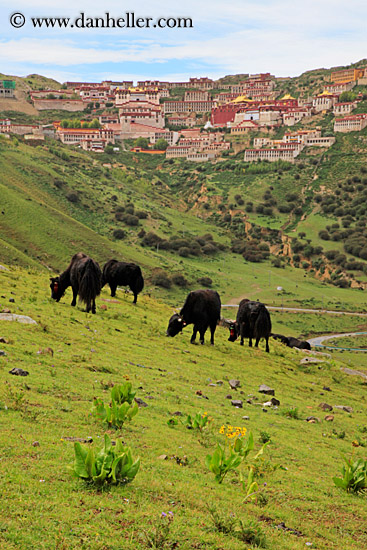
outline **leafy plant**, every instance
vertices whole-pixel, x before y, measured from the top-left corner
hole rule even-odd
[[[256,500],[256,493],[257,495],[259,489],[258,484],[254,479],[254,469],[255,468],[251,467],[250,468],[247,480],[242,482],[242,486],[245,493],[245,496],[244,501],[249,500],[254,501],[252,500]]]
[[[178,421],[179,422],[177,418],[173,417],[171,417],[171,418],[167,420],[167,425],[170,426],[174,426],[178,425]]]
[[[264,431],[261,431],[260,433],[259,440],[260,442],[265,444],[271,440],[271,436],[268,432]]]
[[[201,432],[207,427],[211,420],[211,419],[205,411],[203,414],[200,412],[193,417],[190,416],[192,415],[188,415],[184,423],[188,429],[197,429]]]
[[[138,412],[138,406],[136,403],[132,404],[134,398],[136,393],[132,391],[132,386],[130,382],[125,382],[124,384],[114,386],[111,391],[111,404],[106,406],[101,398],[95,398],[93,403],[92,412],[98,419],[112,427],[117,428],[121,428],[126,421],[130,421]]]
[[[100,486],[109,483],[114,484],[131,482],[138,472],[140,465],[140,458],[134,461],[132,457],[130,447],[124,446],[121,440],[117,441],[114,447],[109,437],[106,433],[104,439],[104,446],[96,454],[93,448],[86,449],[78,442],[74,442],[75,460],[73,471],[76,476],[90,482]]]
[[[367,493],[367,460],[359,459],[353,462],[353,456],[349,459],[343,457],[345,464],[342,468],[342,478],[337,477],[333,477],[334,484],[347,492],[358,493]]]
[[[299,411],[297,407],[296,408],[292,408],[286,409],[281,413],[288,418],[299,419],[300,419]]]
[[[208,468],[212,471],[215,476],[215,478],[218,483],[222,483],[225,477],[229,471],[234,470],[242,463],[243,458],[231,447],[229,449],[229,453],[227,453],[226,449],[227,448],[219,444],[218,444],[216,449],[212,455],[207,455],[205,463]]]
[[[242,462],[253,448],[254,444],[252,433],[250,432],[247,442],[243,439],[246,433],[246,428],[228,426],[226,431],[225,425],[220,428],[220,433],[226,437],[225,445],[217,444],[217,448],[212,455],[207,455],[206,460],[206,465],[213,473],[217,482],[221,484],[229,471],[234,470],[239,467]]]

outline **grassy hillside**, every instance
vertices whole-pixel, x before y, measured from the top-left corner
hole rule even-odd
[[[105,290],[99,299],[97,315],[92,316],[70,306],[70,291],[58,304],[50,300],[47,276],[37,271],[15,268],[0,272],[1,305],[14,313],[32,316],[37,326],[0,321],[1,347],[7,354],[0,357],[1,491],[7,509],[1,520],[0,539],[3,550],[37,548],[133,549],[160,548],[239,550],[258,547],[257,542],[266,538],[265,548],[281,550],[302,550],[307,542],[321,550],[359,550],[367,545],[365,527],[366,499],[338,490],[331,479],[340,475],[343,455],[366,458],[365,386],[361,378],[345,376],[339,369],[344,365],[334,358],[315,365],[299,365],[303,355],[272,341],[267,355],[261,342],[259,350],[227,342],[228,331],[218,326],[215,346],[190,346],[190,326],[174,339],[166,338],[165,331],[172,309],[145,295],[133,307],[132,298],[119,292],[116,300],[110,300]],[[94,396],[109,402],[111,385],[130,380],[139,397],[147,404],[130,423],[108,433],[113,440],[121,438],[141,460],[140,470],[131,484],[98,490],[73,477],[69,468],[74,461],[73,439],[94,440],[82,445],[100,448],[105,432],[103,425],[90,414]],[[218,484],[204,461],[226,437],[219,433],[221,425],[246,427],[254,435],[255,449],[241,467]],[[246,500],[239,474],[245,479],[252,463],[261,494],[256,501]],[[201,412],[213,418],[203,433],[185,428],[186,416]],[[263,382],[273,388],[280,405],[276,410],[257,406],[270,398],[257,391]],[[321,403],[352,406],[352,413],[334,408],[332,423],[323,420],[328,413],[318,408]],[[14,366],[30,372],[25,378],[8,374]],[[262,457],[254,462],[254,456],[266,440],[271,440]],[[175,412],[182,413],[176,426],[166,424]],[[227,382],[238,378],[242,386],[235,392]],[[233,407],[228,395],[243,402],[243,409]],[[320,423],[305,422],[308,416],[319,417]],[[243,521],[243,528],[232,526],[236,519]],[[162,513],[173,519],[169,523]]]
[[[233,160],[213,166],[193,167],[182,161],[171,164],[161,158],[147,159],[142,155],[121,152],[115,156],[108,155],[94,156],[49,141],[46,146],[34,148],[16,139],[0,141],[2,208],[0,219],[1,262],[26,266],[37,263],[54,271],[65,268],[71,255],[80,250],[87,252],[101,263],[112,257],[132,260],[142,265],[149,289],[151,279],[159,268],[169,275],[180,274],[185,277],[184,287],[173,285],[170,291],[156,286],[154,294],[177,306],[189,289],[201,287],[200,277],[210,277],[225,301],[246,296],[273,304],[285,304],[362,310],[366,308],[365,296],[357,289],[339,289],[315,278],[312,270],[295,269],[291,262],[283,262],[280,268],[273,266],[274,255],[264,252],[264,260],[259,263],[248,262],[232,247],[234,239],[260,238],[274,254],[282,252],[282,241],[279,235],[279,226],[287,223],[287,217],[281,215],[270,218],[244,211],[244,206],[236,205],[236,194],[254,199],[276,173],[276,166],[263,174],[252,173],[249,167],[240,173],[241,164]],[[281,173],[273,192],[277,197],[296,187],[291,182],[300,182],[299,186],[310,180],[314,167],[306,165],[304,169],[296,167]],[[145,243],[144,235],[151,233],[157,236],[163,244],[151,246]],[[126,225],[129,210],[136,214],[135,225]],[[247,236],[243,215],[247,216],[252,228]],[[210,244],[190,252],[199,238],[200,242]],[[119,228],[125,237],[117,241],[113,236]],[[200,240],[210,233],[212,241]],[[278,227],[277,232],[271,231],[271,224]],[[187,254],[180,251],[180,246],[189,250]],[[163,242],[170,244],[170,249],[166,251]],[[300,172],[300,180],[291,180]]]

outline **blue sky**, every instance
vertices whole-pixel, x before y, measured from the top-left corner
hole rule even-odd
[[[0,40],[0,72],[20,76],[37,73],[52,77],[62,82],[69,80],[99,81],[103,79],[136,79],[151,78],[166,80],[185,80],[190,76],[205,76],[216,78],[227,74],[269,72],[278,76],[296,76],[309,69],[345,65],[367,57],[367,2],[360,0],[234,0],[227,2],[215,0],[157,1],[135,0],[98,2],[94,0],[55,0],[52,4],[47,0],[15,0],[11,4],[0,0],[1,33]],[[32,28],[30,17],[78,17],[82,11],[86,17],[103,17],[106,11],[114,18],[123,17],[126,12],[134,12],[137,17],[190,17],[193,22],[193,29],[62,29]],[[21,28],[13,28],[8,19],[15,11],[24,14],[27,23]]]

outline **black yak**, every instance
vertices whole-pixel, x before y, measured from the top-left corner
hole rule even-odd
[[[220,319],[221,305],[220,295],[215,291],[207,289],[208,290],[197,290],[189,293],[179,314],[175,314],[170,318],[166,334],[173,337],[182,331],[183,327],[189,324],[194,324],[193,331],[190,342],[195,343],[197,332],[199,332],[200,338],[200,343],[204,345],[204,335],[209,326],[211,333],[211,344],[214,345],[214,334],[218,323]]]
[[[137,300],[137,295],[144,289],[144,281],[140,267],[133,263],[120,262],[112,258],[111,260],[107,261],[103,268],[102,284],[102,288],[107,284],[109,284],[111,291],[111,295],[113,298],[116,294],[116,289],[118,285],[125,286],[129,286],[134,295],[134,299],[133,303],[136,304]]]
[[[86,304],[86,312],[92,311],[94,315],[96,312],[95,299],[100,293],[101,289],[102,275],[101,270],[97,262],[83,253],[79,252],[73,256],[67,269],[57,277],[50,278],[51,297],[58,302],[64,294],[67,287],[72,286],[73,298],[71,305],[75,307],[77,295],[80,300]]]
[[[244,341],[244,338],[249,338],[249,346],[252,347],[252,339],[255,338],[255,347],[258,347],[258,344],[261,338],[265,338],[266,342],[266,352],[269,352],[268,340],[271,332],[271,322],[270,315],[264,304],[254,301],[250,301],[247,299],[243,299],[240,303],[236,318],[236,322],[230,325],[230,335],[228,339],[229,341],[234,342],[240,334],[241,338],[240,344],[243,345]]]
[[[279,340],[284,344],[289,347],[302,349],[311,350],[311,346],[308,341],[301,340],[297,338],[293,337],[288,337],[278,334],[271,334],[272,338]]]

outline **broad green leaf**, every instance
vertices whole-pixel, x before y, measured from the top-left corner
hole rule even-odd
[[[265,447],[271,442],[269,441],[265,443],[261,448],[257,454],[255,455],[254,460],[257,460],[264,452]]]
[[[95,458],[93,449],[89,449],[87,456],[85,460],[85,466],[87,470],[89,478],[90,477],[91,478],[96,475],[96,471]]]
[[[87,469],[85,465],[85,460],[87,456],[87,450],[84,449],[79,442],[74,443],[75,458],[74,473],[79,477],[86,478],[90,477],[89,476]]]
[[[136,475],[140,467],[140,458],[138,458],[132,465],[126,475],[126,477],[130,480],[132,480]]]
[[[103,484],[107,476],[107,471],[102,468],[102,469],[99,475],[94,476],[93,479],[94,482],[99,485]]]
[[[344,488],[346,487],[346,485],[343,479],[337,477],[333,477],[334,484],[339,487]]]

